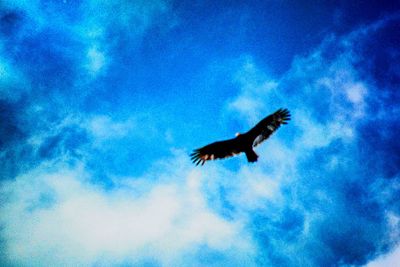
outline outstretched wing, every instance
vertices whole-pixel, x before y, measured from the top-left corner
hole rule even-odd
[[[215,142],[198,149],[196,149],[190,154],[192,162],[197,165],[201,164],[202,165],[208,160],[212,160],[225,158],[235,156],[233,155],[237,154],[241,152],[237,149],[238,145],[237,144],[238,140],[236,139],[230,139],[228,140]]]
[[[258,145],[270,137],[272,133],[273,133],[279,128],[281,124],[287,124],[290,119],[290,114],[288,110],[286,109],[279,109],[274,113],[268,116],[262,120],[255,126],[250,130],[246,133],[254,139],[253,143],[253,147],[257,146]]]

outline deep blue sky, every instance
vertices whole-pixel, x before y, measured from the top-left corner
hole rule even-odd
[[[205,266],[386,266],[399,257],[400,209],[399,196],[400,72],[400,3],[396,1],[225,1],[108,1],[104,0],[60,1],[7,1],[0,2],[0,253],[2,266]],[[236,132],[243,132],[267,115],[282,107],[290,109],[293,119],[256,150],[261,159],[255,164],[249,164],[243,155],[223,161],[208,162],[201,168],[195,168],[187,157],[191,150],[216,140],[233,137]]]

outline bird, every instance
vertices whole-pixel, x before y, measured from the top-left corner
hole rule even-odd
[[[267,139],[283,124],[287,124],[290,119],[290,113],[288,109],[281,108],[263,119],[247,132],[243,134],[237,133],[235,138],[212,143],[200,148],[194,150],[190,155],[192,161],[196,166],[200,164],[203,165],[206,161],[226,158],[234,156],[243,152],[245,153],[248,161],[252,163],[257,162],[258,156],[253,149]]]

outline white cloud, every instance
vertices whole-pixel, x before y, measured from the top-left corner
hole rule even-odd
[[[249,125],[256,123],[265,111],[271,108],[271,102],[264,102],[266,96],[274,92],[278,84],[275,80],[267,78],[269,77],[258,69],[250,56],[247,56],[241,59],[242,64],[236,72],[234,76],[234,81],[239,84],[241,88],[238,96],[230,100],[227,104],[227,111],[235,113],[247,121]]]
[[[101,70],[103,70],[106,65],[106,58],[104,52],[103,52],[96,47],[91,47],[90,49],[89,47],[87,54],[88,60],[87,67],[90,72],[94,75],[98,74]]]
[[[346,94],[348,99],[354,104],[360,104],[364,102],[365,94],[366,94],[366,90],[365,86],[361,83],[357,83],[355,84],[350,84],[346,86],[345,85],[346,90]]]
[[[252,248],[250,240],[243,235],[240,222],[228,221],[209,208],[201,188],[203,179],[199,172],[187,172],[177,174],[185,177],[179,181],[163,181],[157,184],[153,184],[145,194],[137,194],[137,190],[126,185],[107,191],[89,182],[90,174],[85,171],[82,165],[73,168],[58,165],[53,167],[43,166],[18,177],[13,181],[3,183],[1,191],[6,201],[1,204],[2,212],[1,218],[2,230],[2,237],[7,239],[7,254],[11,260],[25,266],[33,265],[91,265],[100,262],[122,262],[126,260],[133,262],[149,259],[155,259],[163,264],[172,265],[199,246],[206,246],[213,250],[228,253],[247,254]]]
[[[60,121],[48,126],[46,130],[30,137],[29,143],[35,146],[38,146],[50,136],[61,135],[66,128],[71,127],[85,130],[93,140],[93,144],[99,144],[104,141],[112,139],[117,139],[125,137],[129,134],[135,134],[134,132],[137,126],[137,120],[133,117],[125,119],[117,119],[107,115],[101,114],[97,114],[90,116],[86,116],[83,114],[70,114]]]
[[[94,0],[87,0],[82,3],[81,9],[85,10],[85,14],[79,24],[73,25],[71,29],[80,36],[81,40],[84,40],[87,46],[87,56],[88,60],[86,67],[90,74],[95,76],[109,64],[112,60],[112,56],[108,52],[119,42],[116,40],[121,34],[113,34],[115,39],[110,41],[107,34],[113,31],[117,30],[129,33],[127,36],[133,40],[140,40],[141,36],[154,21],[157,20],[158,16],[169,11],[169,7],[167,2],[158,0],[144,1],[116,1]],[[130,42],[129,46],[133,46]]]
[[[240,96],[236,98],[236,99],[229,103],[228,108],[246,117],[249,122],[249,123],[253,122],[257,119],[258,115],[258,111],[264,107],[264,104],[260,101],[259,100],[249,96]]]
[[[264,207],[265,205],[278,202],[281,198],[280,186],[282,182],[279,177],[274,176],[271,174],[267,175],[262,169],[246,166],[241,168],[236,176],[236,186],[230,200],[234,203],[236,207],[249,216],[252,210],[256,210]]]
[[[400,246],[398,246],[398,247],[388,254],[382,256],[373,261],[368,263],[365,267],[395,267],[399,266],[400,260]]]
[[[328,146],[333,140],[340,139],[345,142],[351,142],[356,137],[355,126],[366,115],[367,109],[366,98],[371,85],[360,79],[357,71],[352,64],[352,51],[348,50],[341,53],[333,60],[329,62],[324,59],[321,52],[324,48],[325,42],[321,47],[308,57],[295,59],[291,68],[278,80],[271,79],[257,67],[250,57],[247,56],[238,72],[238,79],[241,89],[237,96],[227,102],[227,112],[240,114],[242,118],[246,119],[249,125],[252,126],[267,115],[279,108],[284,107],[290,110],[293,118],[288,127],[295,127],[298,133],[301,133],[296,144],[301,150]],[[318,110],[311,109],[318,106]],[[320,120],[322,116],[326,120]]]
[[[125,136],[135,129],[137,124],[135,119],[131,118],[121,121],[117,121],[109,116],[105,115],[97,115],[90,118],[82,121],[81,127],[86,129],[95,139],[97,141],[104,141],[108,139],[121,138]]]

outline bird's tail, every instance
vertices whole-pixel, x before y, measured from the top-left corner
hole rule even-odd
[[[253,151],[255,150],[250,150],[245,152],[248,162],[256,162],[258,158],[258,155]]]

